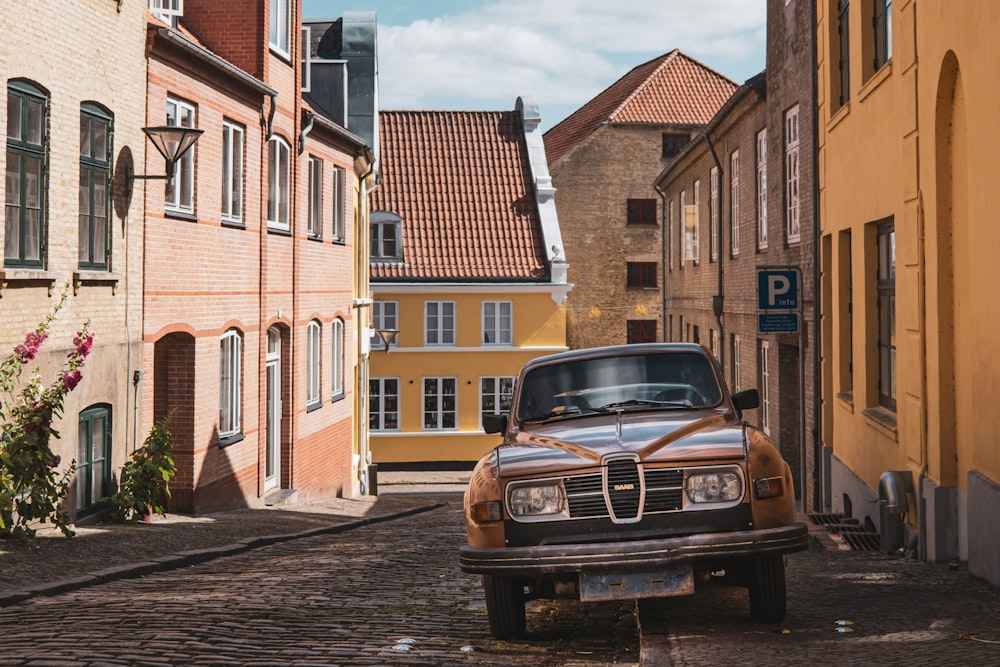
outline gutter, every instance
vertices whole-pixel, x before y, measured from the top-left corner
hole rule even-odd
[[[203,61],[227,73],[245,85],[263,94],[268,95],[273,98],[277,96],[277,91],[268,86],[258,79],[241,70],[222,58],[186,38],[180,33],[168,28],[158,28],[156,32],[160,38]]]

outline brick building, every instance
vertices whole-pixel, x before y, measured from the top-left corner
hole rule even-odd
[[[767,71],[747,80],[657,178],[654,186],[662,197],[667,238],[664,248],[666,271],[664,306],[667,340],[701,342],[720,359],[732,391],[758,387],[762,407],[746,415],[774,438],[793,473],[802,508],[821,508],[820,487],[815,481],[818,442],[815,429],[816,373],[815,284],[813,190],[813,94],[810,72],[810,10],[805,3],[768,2]],[[766,275],[796,281],[798,304],[762,314],[758,297],[758,271],[777,271]]]
[[[356,307],[366,263],[358,263],[357,224],[365,218],[367,187],[361,180],[372,168],[365,141],[303,98],[303,45],[299,2],[278,0],[228,2],[189,0],[179,10],[151,12],[147,32],[148,54],[147,125],[181,125],[203,130],[200,140],[179,161],[172,181],[146,184],[144,334],[143,426],[170,414],[178,476],[172,486],[174,510],[195,511],[357,493],[361,469],[360,444],[355,427],[357,375],[363,363]],[[147,174],[163,173],[163,158],[150,150],[144,168]]]
[[[567,305],[568,341],[571,348],[662,340],[666,318],[663,311],[662,212],[652,182],[668,162],[713,115],[737,87],[734,82],[675,49],[635,68],[544,134],[545,144],[561,223],[565,231],[566,256],[571,265],[568,281],[575,285]]]
[[[141,164],[144,154],[145,71],[144,32],[147,16],[145,4],[105,2],[78,4],[41,1],[4,3],[0,63],[7,100],[0,107],[0,126],[7,128],[6,151],[0,154],[0,195],[6,202],[5,224],[0,229],[4,258],[0,274],[0,353],[4,357],[67,295],[35,364],[45,384],[56,381],[77,330],[89,320],[95,344],[83,370],[83,381],[68,395],[63,415],[53,424],[62,437],[51,443],[64,471],[75,460],[77,470],[65,507],[76,520],[93,512],[98,499],[112,491],[113,475],[136,444],[136,396],[131,378],[142,362],[141,326],[143,238],[141,207],[127,207],[121,186],[121,168],[132,157]],[[143,188],[140,180],[133,196],[141,201]]]

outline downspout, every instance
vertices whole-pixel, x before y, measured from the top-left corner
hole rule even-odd
[[[722,184],[721,181],[723,170],[708,131],[706,129],[704,136],[719,175],[719,181],[716,185],[719,211],[717,235],[718,251],[717,255],[718,273],[718,280],[717,293],[712,299],[712,308],[717,320],[719,331],[719,343],[718,358],[720,365],[723,365],[725,345],[722,343],[725,339],[723,324],[724,296],[724,268],[723,264],[724,252],[723,244],[724,238],[722,219],[722,211],[725,210]]]
[[[359,178],[358,186],[359,194],[358,213],[355,224],[361,223],[355,233],[355,249],[359,292],[355,301],[358,321],[355,329],[357,338],[356,347],[359,356],[356,389],[357,395],[364,398],[361,406],[355,400],[355,406],[363,409],[356,411],[359,456],[358,469],[359,486],[365,495],[373,495],[371,473],[370,435],[367,424],[369,368],[370,352],[361,359],[365,342],[364,338],[369,332],[370,313],[372,306],[370,282],[370,263],[367,251],[370,241],[365,227],[370,228],[370,195],[380,184],[379,180],[369,189],[366,185],[366,181],[375,171],[376,162],[373,150],[368,146],[364,146],[361,153],[368,163],[368,169]],[[369,215],[362,216],[362,205]],[[366,309],[369,314],[365,317]]]
[[[315,115],[313,112],[306,110],[305,114],[307,121],[307,125],[300,131],[298,154],[302,155],[305,149],[305,141],[307,136],[311,131],[314,124]]]
[[[668,239],[667,218],[667,205],[666,194],[660,187],[659,181],[653,185],[654,189],[659,195],[661,202],[660,210],[661,216],[661,263],[663,275],[663,279],[661,285],[661,290],[662,342],[668,342],[667,319],[667,286],[668,264]]]
[[[822,387],[821,325],[820,308],[821,280],[821,263],[820,259],[821,245],[820,221],[821,221],[818,153],[819,139],[819,117],[818,106],[814,100],[812,105],[813,139],[812,153],[813,167],[812,181],[813,185],[813,260],[814,267],[813,284],[813,469],[813,509],[818,512],[822,506],[823,492],[821,483],[822,445],[822,409],[821,405]],[[816,3],[810,3],[810,24],[813,28],[811,44],[812,56],[812,92],[818,91],[818,46],[815,32],[816,20]],[[803,376],[803,387],[806,382]]]
[[[273,137],[273,122],[276,109],[276,100],[277,94],[270,94],[269,96],[271,101],[270,108],[266,123],[266,134],[264,138],[264,144]]]
[[[914,90],[915,118],[918,140],[918,148],[916,162],[917,193],[918,257],[920,278],[919,282],[918,315],[921,324],[920,333],[921,365],[920,452],[921,461],[918,475],[916,495],[917,509],[917,534],[918,556],[921,560],[927,560],[927,542],[926,517],[924,493],[924,481],[927,477],[929,465],[929,417],[928,412],[927,321],[926,286],[927,282],[926,237],[926,226],[922,187],[919,145],[920,116],[919,91],[919,65],[914,71],[915,83]],[[917,12],[914,10],[913,37],[915,43],[917,32]]]

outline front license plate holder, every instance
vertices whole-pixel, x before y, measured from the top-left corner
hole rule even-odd
[[[579,588],[581,601],[599,601],[689,595],[695,592],[692,566],[688,563],[659,570],[630,573],[579,573]]]

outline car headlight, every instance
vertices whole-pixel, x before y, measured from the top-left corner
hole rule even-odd
[[[685,489],[688,500],[693,503],[714,503],[731,502],[741,499],[743,495],[742,480],[739,474],[734,471],[716,471],[694,472],[689,474],[686,481]]]
[[[508,508],[512,517],[519,519],[548,516],[563,513],[566,506],[565,494],[561,482],[541,485],[525,485],[512,487],[509,491],[508,502]]]

